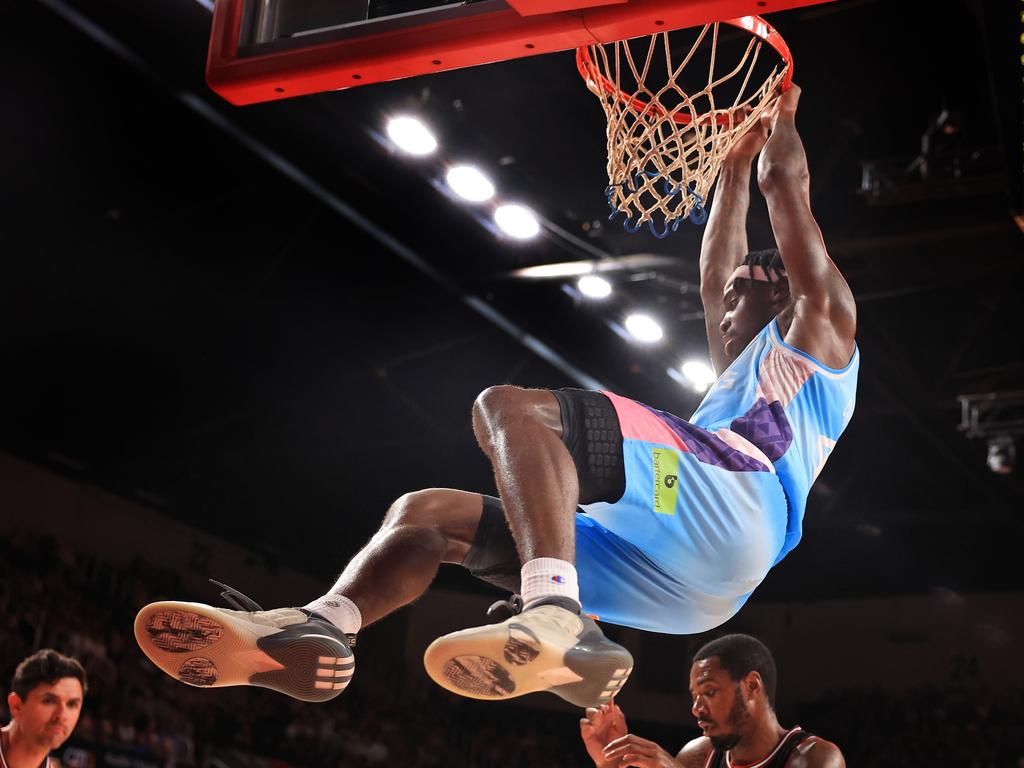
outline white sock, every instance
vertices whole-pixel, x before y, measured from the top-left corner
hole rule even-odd
[[[521,595],[525,608],[544,598],[557,596],[571,599],[579,604],[579,589],[577,571],[572,563],[554,558],[536,558],[525,563],[521,570]]]
[[[314,600],[305,606],[307,610],[314,611],[325,618],[343,632],[347,634],[357,634],[361,626],[361,613],[355,603],[343,595],[330,593]]]

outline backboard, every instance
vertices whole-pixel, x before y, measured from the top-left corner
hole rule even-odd
[[[207,65],[207,80],[212,89],[233,104],[241,105],[345,88],[604,43],[722,20],[817,4],[827,0],[472,0],[444,3],[439,0],[216,0]]]

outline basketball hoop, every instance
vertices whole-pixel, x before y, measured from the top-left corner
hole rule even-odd
[[[723,22],[751,34],[737,63],[724,70],[721,61],[719,21],[704,26],[691,46],[675,49],[667,31],[650,35],[644,52],[644,38],[577,48],[577,66],[589,90],[599,97],[607,117],[608,177],[606,192],[612,220],[623,214],[626,231],[637,232],[646,224],[654,237],[665,238],[685,217],[700,225],[706,221],[705,201],[730,148],[753,126],[791,84],[793,68],[791,52],[777,31],[758,16],[748,16]],[[761,55],[765,43],[779,56],[767,63]]]

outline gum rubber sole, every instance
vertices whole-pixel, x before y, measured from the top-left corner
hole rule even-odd
[[[166,601],[147,605],[137,615],[134,627],[136,639],[141,649],[154,664],[169,675],[187,684],[200,687],[218,687],[238,685],[254,685],[271,689],[304,701],[317,702],[329,700],[340,694],[349,683],[355,668],[354,656],[346,644],[332,635],[318,621],[289,625],[282,628],[260,624],[204,604]]]

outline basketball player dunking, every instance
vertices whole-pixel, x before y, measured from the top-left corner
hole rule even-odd
[[[628,651],[607,639],[592,618],[658,632],[695,634],[717,626],[735,614],[768,572],[800,541],[807,493],[853,414],[859,358],[854,341],[856,315],[852,293],[829,256],[810,208],[808,165],[794,122],[800,91],[795,85],[731,151],[722,168],[699,259],[711,360],[719,377],[689,421],[614,394],[576,390],[532,390],[500,385],[482,392],[473,407],[473,430],[493,466],[500,499],[446,488],[408,493],[393,503],[378,534],[350,561],[329,593],[302,607],[264,611],[239,593],[229,591],[235,612],[198,603],[162,602],[145,607],[136,619],[136,638],[147,655],[169,675],[196,686],[259,684],[311,702],[333,698],[345,688],[355,668],[351,644],[358,630],[422,595],[442,562],[461,564],[478,577],[518,593],[504,621],[447,635],[428,647],[424,661],[431,678],[455,693],[482,699],[501,699],[547,689],[582,707],[607,701],[622,687],[633,665]],[[767,203],[778,250],[749,252],[745,230],[752,162],[759,155],[757,181]]]

